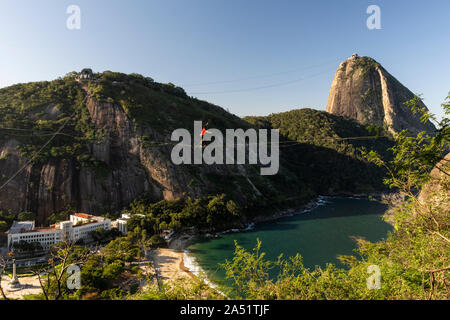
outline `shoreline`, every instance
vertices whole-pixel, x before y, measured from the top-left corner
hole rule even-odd
[[[189,249],[177,250],[182,246],[186,247],[190,241],[194,239],[195,236],[190,236],[188,237],[184,236],[181,241],[180,238],[172,247],[166,248],[160,248],[154,252],[153,259],[155,263],[155,266],[160,274],[160,279],[163,281],[175,281],[181,278],[189,278],[196,281],[202,281],[212,289],[217,291],[220,294],[227,298],[228,298],[226,294],[220,290],[219,286],[212,281],[196,261],[195,257],[189,254]]]
[[[160,280],[164,282],[169,281],[175,281],[181,278],[195,278],[195,276],[189,269],[184,266],[183,252],[178,250],[167,248],[160,248],[155,250],[152,258],[154,262],[154,266]]]
[[[307,214],[317,207],[324,205],[328,203],[326,199],[340,197],[352,199],[368,199],[372,198],[377,201],[385,203],[389,206],[385,214],[388,218],[390,211],[397,206],[402,200],[402,196],[396,192],[386,192],[382,193],[362,194],[350,194],[320,195],[306,204],[302,205],[297,208],[292,208],[276,211],[270,215],[256,217],[249,222],[245,228],[235,228],[219,232],[207,232],[203,234],[198,232],[193,231],[181,233],[170,241],[168,248],[171,250],[182,251],[180,266],[181,270],[198,279],[200,274],[204,275],[204,281],[212,288],[219,291],[216,284],[209,278],[207,274],[196,261],[195,257],[190,254],[189,247],[196,238],[202,235],[208,238],[218,237],[222,234],[244,232],[253,230],[257,224],[275,221],[283,218],[295,216],[301,214]]]
[[[202,279],[206,284],[226,297],[226,295],[218,289],[218,285],[211,279],[198,263],[193,255],[190,254],[189,245],[202,234],[198,232],[186,233],[181,233],[170,241],[168,248],[175,251],[183,251],[183,253],[180,264],[180,270],[185,272],[199,280],[200,273],[204,276]],[[291,208],[274,212],[272,215],[256,217],[243,228],[234,228],[219,232],[208,232],[203,235],[209,238],[218,237],[224,234],[231,233],[246,232],[254,229],[257,224],[273,221],[283,218],[301,214],[307,214],[314,209],[327,203],[326,198],[330,198],[327,196],[319,196],[306,204],[298,207],[299,208]]]

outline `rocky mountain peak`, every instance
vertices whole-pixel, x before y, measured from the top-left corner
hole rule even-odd
[[[425,131],[431,133],[437,130],[431,122],[423,123],[420,120],[420,115],[415,114],[404,103],[412,99],[415,95],[390,74],[376,61],[369,57],[361,57],[354,53],[350,58],[342,62],[336,72],[331,86],[326,110],[330,113],[354,119],[363,124],[368,124],[375,125],[386,128],[391,132],[397,132],[406,129],[414,133]],[[421,107],[427,107],[421,102]]]

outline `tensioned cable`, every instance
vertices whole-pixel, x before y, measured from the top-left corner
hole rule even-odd
[[[59,132],[51,132],[53,133],[47,132],[49,133],[33,133],[26,135],[22,135],[11,133],[6,134],[12,136],[30,137],[51,136],[55,134],[59,135],[63,135],[75,138],[83,137],[81,136],[76,136],[65,133]],[[389,136],[361,136],[359,137],[343,137],[345,138],[337,137],[329,137],[335,140],[362,140],[371,139],[386,138]],[[28,129],[10,128],[0,127],[0,130],[12,130],[27,131],[27,132],[31,131],[36,132],[36,130],[32,129]],[[159,143],[155,143],[155,145],[164,144],[178,144],[175,142],[163,142]],[[300,143],[302,142],[294,141],[283,141],[279,143]],[[236,144],[239,145],[241,144]]]
[[[75,116],[77,112],[75,110],[72,114],[63,124],[52,136],[32,157],[30,160],[29,160],[11,177],[2,185],[0,186],[0,190],[1,190],[20,174],[44,149],[50,144],[57,135],[61,133],[61,132],[65,127],[69,121],[70,120]],[[85,102],[88,96],[87,94],[85,98],[82,102]]]
[[[273,143],[269,141],[267,141],[268,146],[269,145],[278,145],[281,147],[288,147],[295,146],[303,144],[308,144],[307,142],[293,141],[282,141]],[[151,143],[145,144],[149,147],[155,147],[169,145],[188,146],[192,146],[192,144],[181,144],[178,142],[175,141],[171,142],[161,142]],[[359,140],[374,139],[383,138],[386,136],[361,136],[361,137],[331,138],[334,140]],[[235,146],[256,144],[257,145],[260,143],[236,143],[238,144],[232,144]],[[207,142],[212,142],[210,141],[204,141]]]
[[[38,133],[24,134],[8,133],[5,135],[15,137],[36,137],[51,136],[55,133]],[[59,132],[61,133],[56,133],[58,135],[62,135],[74,138],[78,138],[82,136],[76,136],[65,133]],[[6,129],[4,128],[0,128],[0,130]]]
[[[194,95],[215,94],[221,94],[232,93],[241,92],[254,91],[264,89],[281,86],[287,85],[299,82],[313,78],[329,72],[329,70],[327,70],[310,76],[301,78],[295,80],[274,84],[256,87],[240,89],[230,90],[217,91],[203,92],[197,92],[189,93],[190,95]]]
[[[61,132],[76,113],[75,111],[55,133],[51,134],[52,136],[33,156],[30,160],[25,163],[23,167],[22,167],[10,178],[2,185],[0,187],[0,191],[7,185],[29,165],[53,140],[56,136],[61,134],[70,136],[70,135],[62,133]],[[268,88],[283,85],[289,84],[302,81],[322,74],[326,72],[322,72],[317,74],[310,77],[306,77],[299,79],[282,83],[252,88],[237,90],[221,91],[217,92],[201,93],[195,93],[198,94],[221,93],[240,92]],[[336,140],[365,139],[369,139],[380,138],[380,136],[371,136],[369,137],[357,137],[339,138],[335,138]],[[302,142],[290,141],[283,141],[278,143],[279,145],[286,144],[291,144],[283,147],[294,146],[298,144],[303,144]],[[164,143],[150,144],[150,146],[174,145],[179,143],[173,142]],[[15,130],[22,131],[31,131],[32,129],[6,128],[0,128],[1,129]],[[83,102],[88,98],[88,94],[84,99]],[[184,145],[187,146],[193,146],[191,145]],[[242,144],[236,144],[239,145],[244,145]],[[44,134],[40,134],[43,136]]]
[[[208,82],[189,84],[181,85],[184,87],[204,86],[209,85],[228,83],[238,82],[247,80],[265,78],[281,75],[293,73],[300,71],[307,70],[323,66],[343,60],[339,58],[340,59],[337,59],[331,60],[321,64],[312,66],[304,67],[288,71],[280,72],[269,74],[265,74],[257,76],[252,76],[246,77],[227,80],[224,80]]]
[[[192,144],[181,144],[175,141],[165,142],[146,143],[146,146],[151,147],[165,146],[169,145],[188,146],[192,146]],[[291,141],[283,141],[274,143],[267,141],[267,145],[279,145],[282,147],[288,147],[301,144],[307,144],[307,142]],[[15,136],[37,137],[42,136],[64,135],[75,138],[79,137],[64,133],[57,131],[59,132],[44,134],[34,134],[26,135],[10,134],[8,135]],[[337,137],[331,139],[338,140],[359,140],[374,139],[383,138],[387,136],[362,136],[360,137],[347,137],[343,138]],[[255,144],[259,143],[238,143],[234,146]],[[0,128],[0,129],[7,129],[5,128]],[[20,130],[22,129],[17,129]],[[28,129],[23,129],[26,130]],[[206,141],[209,142],[211,141]]]

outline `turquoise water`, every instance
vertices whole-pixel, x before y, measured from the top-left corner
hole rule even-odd
[[[293,256],[299,253],[303,256],[304,265],[309,268],[313,268],[317,265],[323,267],[328,263],[333,263],[342,266],[337,259],[337,255],[355,255],[356,244],[352,237],[358,236],[374,242],[385,238],[392,227],[381,219],[388,206],[379,202],[366,199],[343,198],[324,198],[325,202],[309,212],[258,225],[251,231],[236,233],[228,233],[212,239],[201,238],[189,248],[198,263],[213,280],[224,280],[224,271],[217,266],[227,259],[232,259],[234,250],[234,239],[240,245],[250,250],[255,246],[257,237],[262,241],[262,251],[267,253],[267,259],[275,260],[283,252],[284,257]]]

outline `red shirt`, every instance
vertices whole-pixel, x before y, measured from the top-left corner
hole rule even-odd
[[[203,137],[204,135],[207,131],[205,128],[203,128],[200,136]]]

